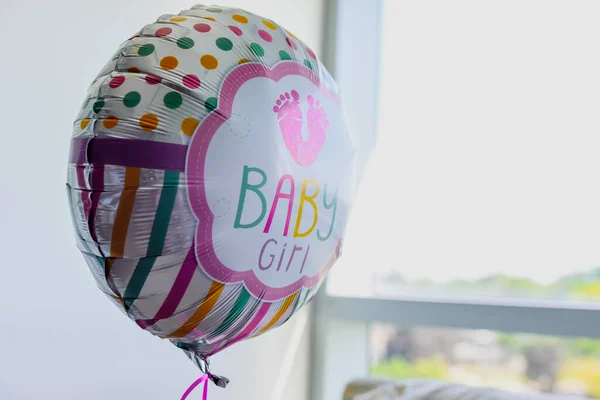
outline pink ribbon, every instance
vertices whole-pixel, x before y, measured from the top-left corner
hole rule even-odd
[[[183,395],[181,399],[181,400],[185,400],[192,391],[199,385],[204,382],[204,384],[202,400],[207,400],[208,398],[208,392],[209,374],[207,373],[202,376],[195,381],[190,386]]]

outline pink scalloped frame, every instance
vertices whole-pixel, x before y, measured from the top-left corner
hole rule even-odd
[[[323,87],[318,76],[306,66],[293,61],[284,61],[271,68],[259,63],[245,63],[232,70],[223,81],[219,94],[218,107],[198,126],[189,145],[186,160],[186,175],[189,185],[188,194],[191,207],[198,220],[195,253],[201,267],[213,279],[222,283],[235,283],[242,282],[251,294],[265,301],[277,301],[295,293],[303,287],[310,288],[318,285],[340,254],[342,238],[341,237],[332,254],[318,274],[311,276],[302,275],[296,282],[282,288],[273,288],[261,282],[252,269],[241,271],[232,270],[222,263],[216,254],[212,235],[214,216],[211,212],[203,183],[205,163],[210,142],[222,124],[231,117],[234,97],[245,82],[255,78],[267,78],[277,82],[287,76],[294,75],[306,78],[315,85],[325,97],[333,101],[340,107],[342,101],[338,95]]]

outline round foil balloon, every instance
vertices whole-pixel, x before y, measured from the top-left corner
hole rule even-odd
[[[205,371],[208,357],[238,341],[257,336],[284,323],[314,296],[329,269],[338,257],[355,185],[355,149],[343,115],[338,87],[313,52],[294,35],[272,21],[235,8],[197,6],[178,15],[164,15],[123,44],[92,83],[74,126],[68,172],[68,192],[78,244],[101,290],[142,329],[176,344]]]

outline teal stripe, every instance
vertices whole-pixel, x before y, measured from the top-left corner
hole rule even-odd
[[[224,332],[239,318],[246,306],[251,296],[249,292],[242,286],[241,292],[234,305],[232,309],[222,323],[216,330],[213,334],[215,336],[219,335]]]
[[[308,298],[312,290],[313,289],[308,289],[302,301],[298,306],[297,309],[299,309],[305,305]]]
[[[163,250],[168,228],[176,198],[179,181],[179,172],[166,171],[164,175],[164,181],[155,217],[152,228],[146,256],[138,261],[132,276],[127,285],[124,295],[124,300],[125,308],[129,309],[134,302],[138,297],[152,269],[157,257],[161,255]]]

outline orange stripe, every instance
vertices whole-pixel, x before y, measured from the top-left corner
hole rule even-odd
[[[258,332],[255,336],[261,335],[272,327],[283,315],[293,303],[299,293],[297,292],[287,297],[281,307],[271,320],[263,329]]]
[[[111,270],[115,260],[114,258],[106,258],[104,268],[104,275],[106,283],[109,288],[113,293],[109,295],[122,306],[124,306],[124,303],[121,297],[120,297],[116,288],[110,279]]]
[[[110,253],[111,257],[115,257],[120,258],[124,256],[125,242],[137,191],[140,181],[141,168],[130,167],[126,167],[124,188],[122,192],[114,222],[111,241]]]
[[[189,319],[178,329],[174,332],[164,337],[165,338],[180,338],[186,336],[196,328],[205,318],[217,302],[225,286],[223,283],[213,282],[203,302]]]

